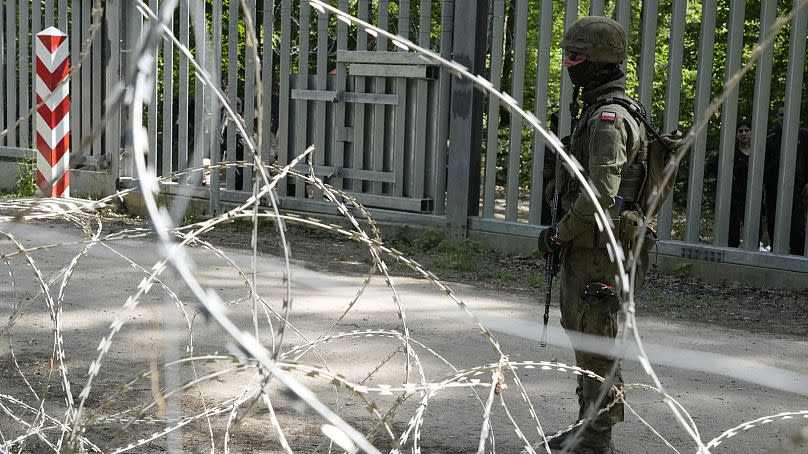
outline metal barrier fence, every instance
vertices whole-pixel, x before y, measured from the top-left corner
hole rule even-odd
[[[566,107],[572,99],[572,85],[560,68],[560,54],[557,50],[559,34],[552,31],[553,18],[562,17],[566,27],[583,11],[614,16],[629,32],[628,91],[650,109],[652,121],[664,131],[683,130],[709,120],[705,114],[712,99],[721,96],[722,85],[715,84],[716,74],[723,74],[723,81],[733,81],[755,47],[771,33],[778,15],[777,2],[764,2],[760,10],[745,9],[745,2],[722,2],[721,9],[715,0],[698,3],[674,0],[670,2],[586,2],[566,1],[562,11],[551,1],[540,2],[492,0],[490,62],[490,79],[495,87],[506,86],[500,77],[508,72],[510,91],[515,100],[530,107],[538,118],[545,121],[550,110],[559,112],[559,137],[570,132],[570,115]],[[666,254],[699,259],[806,271],[805,260],[789,256],[789,232],[791,216],[805,216],[805,207],[795,203],[801,188],[794,188],[795,168],[808,165],[796,157],[798,124],[808,116],[800,103],[805,70],[806,9],[804,5],[787,26],[788,39],[775,40],[756,60],[754,76],[754,103],[750,116],[753,131],[766,131],[773,125],[769,118],[775,100],[785,99],[785,131],[779,168],[776,218],[765,220],[774,223],[773,253],[758,252],[762,217],[761,209],[767,134],[754,133],[747,184],[742,248],[727,248],[732,187],[736,121],[740,120],[737,88],[727,93],[720,112],[720,138],[711,141],[713,158],[708,158],[708,129],[698,135],[690,153],[676,194],[666,202],[656,225],[661,240],[659,249]],[[472,228],[508,234],[535,235],[530,227],[550,221],[541,213],[545,149],[541,135],[523,131],[520,119],[513,117],[505,124],[500,122],[498,104],[490,100],[484,122],[486,127],[485,168],[480,215],[470,221]],[[787,46],[788,71],[780,76],[786,92],[772,93],[772,46]],[[536,88],[534,99],[525,99],[524,85],[527,78],[535,78],[535,87],[546,87],[549,80],[560,80],[560,94],[549,100],[547,92]],[[693,83],[693,112],[683,111],[683,85]],[[726,49],[726,61],[714,62],[715,46]],[[759,17],[758,29],[744,29],[745,18]],[[699,31],[695,45],[684,40],[699,23]],[[779,12],[782,17],[804,2],[794,1]],[[506,48],[511,47],[512,68],[505,69]],[[716,30],[724,30],[725,42],[716,42]],[[535,52],[535,72],[526,71],[534,56],[528,52]],[[513,26],[512,44],[502,36]],[[660,47],[667,51],[667,62],[659,58]],[[666,81],[664,90],[655,87],[654,81]],[[538,19],[529,15],[538,3]],[[503,136],[507,137],[507,152],[502,151]]]
[[[766,39],[778,19],[806,1],[767,2],[757,11],[742,1],[606,1],[500,0],[439,1],[339,0],[338,7],[473,68],[544,120],[556,110],[560,137],[570,132],[569,104],[573,88],[560,66],[558,22],[567,26],[583,13],[613,15],[630,30],[629,91],[651,110],[652,121],[665,131],[710,121],[721,123],[717,135],[706,130],[694,142],[674,201],[669,199],[658,220],[661,252],[671,255],[808,272],[808,260],[788,254],[789,221],[799,208],[794,189],[798,124],[808,116],[800,102],[805,84],[806,6],[790,20],[775,42],[757,56],[753,48]],[[261,130],[262,160],[287,164],[309,144],[316,144],[313,171],[334,187],[348,191],[366,205],[380,209],[380,219],[436,225],[535,238],[547,218],[541,214],[546,152],[541,138],[480,93],[388,40],[372,36],[320,14],[299,0],[247,0],[249,20],[236,1],[213,0],[203,3],[181,1],[172,30],[200,66],[207,69],[244,118],[248,135]],[[152,170],[168,178],[176,171],[201,165],[203,161],[249,161],[231,124],[222,124],[221,107],[178,45],[164,39],[154,66],[155,88],[147,110]],[[125,154],[120,162],[120,120],[110,111],[103,134],[88,135],[105,114],[103,103],[132,63],[125,58],[149,23],[134,3],[111,0],[104,3],[102,32],[95,35],[83,64],[70,83],[74,98],[72,126],[84,162],[100,167],[109,162],[113,176],[132,177]],[[11,126],[0,148],[29,148],[33,140],[30,119],[14,129],[14,120],[25,113],[35,95],[31,82],[31,34],[55,21],[71,35],[74,62],[91,30],[91,0],[44,0],[42,10],[9,0],[2,2],[2,75],[0,124]],[[750,116],[753,131],[768,131],[772,100],[785,99],[784,137],[778,175],[777,213],[772,254],[758,251],[766,141],[766,133],[753,133],[742,248],[727,248],[736,123],[741,113]],[[249,167],[212,173],[203,186],[201,176],[165,183],[165,191],[209,197],[215,210],[221,201],[236,201],[248,198],[252,176]],[[710,101],[722,93],[717,80],[733,82],[750,55],[755,57],[754,71],[742,76],[755,85],[752,112],[739,112],[738,89],[728,91],[718,118],[704,118]],[[283,207],[320,213],[332,210],[319,193],[299,182],[280,185]],[[776,46],[788,46],[787,74],[772,78],[772,55]],[[255,25],[260,43],[247,42],[243,29]],[[725,48],[726,61],[714,61],[715,47]],[[261,60],[261,84],[256,86],[256,55]],[[705,166],[714,154],[715,169]],[[758,19],[754,31],[746,19]],[[147,2],[156,11],[157,0]]]

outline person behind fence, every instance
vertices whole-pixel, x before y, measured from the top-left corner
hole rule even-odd
[[[235,124],[235,120],[228,115],[226,110],[223,106],[220,110],[220,130],[219,139],[220,155],[223,161],[230,161],[234,166],[233,170],[235,190],[244,190],[243,172],[243,168],[235,166],[235,162],[232,162],[231,155],[228,155],[227,144],[227,138],[230,131],[233,131],[235,138],[235,148],[233,158],[237,161],[242,161],[245,159],[243,138]],[[242,98],[236,97],[233,108],[235,113],[240,116],[244,113]]]
[[[796,160],[794,171],[794,180],[791,217],[789,221],[790,228],[789,245],[789,253],[799,255],[803,255],[805,251],[805,239],[806,205],[808,201],[808,129],[800,127],[797,133]],[[775,109],[777,120],[772,133],[766,139],[764,178],[765,207],[767,230],[770,239],[773,245],[775,237],[774,231],[776,218],[780,165],[785,107],[781,102]]]
[[[578,429],[549,441],[549,447],[579,454],[599,454],[616,452],[612,440],[612,426],[624,419],[622,402],[615,400],[615,390],[622,386],[622,376],[619,363],[614,358],[588,352],[580,348],[579,334],[604,337],[603,343],[610,346],[618,331],[619,293],[615,286],[616,266],[609,257],[606,235],[599,232],[595,218],[596,204],[586,196],[581,183],[572,176],[569,169],[557,168],[555,187],[560,196],[564,213],[557,225],[543,230],[538,239],[539,251],[546,254],[561,250],[560,290],[561,324],[572,340],[577,366],[606,378],[605,382],[579,374],[576,392],[579,404],[578,419],[590,418]],[[647,149],[648,141],[645,128],[624,106],[608,102],[616,98],[626,99],[638,105],[625,94],[626,79],[620,65],[627,55],[626,32],[619,23],[606,17],[592,16],[581,18],[571,25],[560,44],[564,52],[563,63],[575,88],[571,107],[573,118],[577,116],[577,100],[579,93],[585,110],[571,134],[569,151],[581,164],[598,198],[597,202],[613,219],[637,214],[639,194],[632,200],[621,199],[617,194],[625,194],[624,188],[641,188],[645,175],[636,172],[636,166],[644,164],[636,159],[641,150]],[[606,399],[599,399],[603,390]]]
[[[733,164],[729,222],[728,246],[737,248],[740,244],[745,209],[747,186],[747,182],[749,159],[751,148],[751,124],[748,120],[744,118],[737,123],[736,130],[736,140],[733,158]]]

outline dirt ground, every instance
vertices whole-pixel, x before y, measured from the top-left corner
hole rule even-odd
[[[674,274],[658,272],[653,266],[648,274],[644,287],[636,293],[637,315],[651,315],[669,319],[706,323],[754,332],[808,336],[808,276],[805,289],[799,290],[749,287],[737,282],[710,283],[684,273]],[[487,249],[480,245],[464,250],[461,258],[453,260],[436,247],[430,249],[411,247],[417,234],[406,229],[384,240],[436,274],[441,280],[497,291],[505,291],[517,295],[536,298],[537,304],[543,304],[545,288],[544,279],[544,262],[534,254],[522,255],[510,255]],[[292,258],[308,268],[351,275],[367,274],[371,261],[368,251],[354,242],[314,228],[288,225]],[[212,243],[231,247],[250,248],[250,236],[244,227],[231,225],[204,235]],[[280,251],[276,235],[261,235],[258,242],[258,251],[276,255]],[[402,264],[390,265],[393,276],[419,277],[417,273]],[[263,231],[275,229],[270,225],[262,225]],[[472,268],[465,262],[473,262],[477,265]]]
[[[764,416],[808,408],[805,396],[762,384],[786,369],[808,377],[806,292],[709,285],[685,277],[651,273],[646,289],[637,296],[639,319],[658,374],[669,393],[689,411],[704,442],[739,424]],[[392,409],[392,432],[400,434],[412,425],[419,410],[418,393],[396,405],[399,393],[385,393],[382,384],[414,383],[419,375],[406,364],[420,364],[429,383],[437,383],[461,370],[480,368],[478,378],[484,382],[492,379],[487,365],[497,363],[498,355],[446,295],[402,265],[388,260],[407,318],[400,319],[384,280],[376,278],[360,297],[356,306],[330,333],[347,332],[301,358],[302,364],[324,364],[340,378],[382,390],[374,395],[352,393],[317,374],[296,372],[296,376],[342,417],[363,432],[372,430],[376,421],[365,408]],[[572,362],[566,336],[557,328],[558,307],[551,313],[550,347],[538,348],[536,334],[544,294],[542,265],[536,257],[501,255],[475,244],[453,249],[432,233],[402,233],[389,241],[450,284],[471,310],[488,324],[511,361],[528,365],[516,371],[532,405],[537,408],[543,430],[554,431],[568,425],[575,411],[574,374],[567,370],[542,370],[531,361]],[[157,286],[127,318],[125,326],[113,341],[87,400],[88,413],[98,416],[85,435],[108,450],[157,434],[166,426],[155,390],[169,378],[169,370],[154,369],[169,356],[183,357],[191,343],[185,324],[193,326],[193,353],[199,356],[238,351],[216,325],[207,321],[189,290],[169,274],[162,279],[187,306],[187,322],[167,312],[169,296]],[[316,229],[290,226],[288,236],[293,260],[294,306],[290,321],[298,331],[286,333],[285,346],[304,344],[323,335],[323,327],[335,322],[355,294],[372,262],[366,248]],[[28,413],[2,397],[14,396],[33,406],[42,399],[49,415],[63,417],[66,397],[54,367],[50,311],[35,296],[37,287],[22,260],[12,261],[15,285],[0,281],[0,319],[7,320],[16,307],[26,308],[9,330],[14,356],[4,338],[0,346],[0,401],[16,416]],[[101,339],[109,339],[110,327],[128,296],[136,292],[143,272],[99,246],[80,259],[67,289],[60,324],[73,395],[79,395]],[[227,435],[232,452],[283,453],[266,409],[260,404],[250,410],[243,406],[236,416],[242,422],[225,433],[228,413],[197,419],[184,427],[178,440],[164,435],[129,452],[157,453],[182,445],[184,452],[219,452]],[[423,453],[476,452],[487,389],[445,388],[430,401],[417,431]],[[243,279],[233,273],[234,266],[251,269],[249,225],[236,222],[217,229],[202,238],[223,248],[231,263],[201,247],[191,248],[196,275],[228,303],[229,315],[237,325],[249,331],[253,323]],[[615,442],[622,453],[695,452],[694,445],[656,393],[638,387],[629,392],[631,414],[616,429]],[[181,410],[186,417],[216,408],[253,386],[257,374],[249,368],[214,377],[234,362],[208,359],[178,371],[183,382],[208,374],[212,377],[182,393]],[[328,452],[329,445],[314,414],[274,381],[269,388],[278,419],[294,452]],[[55,276],[81,248],[71,244],[81,233],[65,223],[14,226],[14,235],[27,245],[62,244],[66,246],[37,251],[32,258],[45,276]],[[520,452],[522,444],[514,434],[514,421],[532,441],[538,437],[512,375],[508,375],[502,400],[493,404],[491,424],[498,453]],[[806,423],[795,417],[791,422],[753,424],[743,433],[710,452],[757,453],[772,452]],[[257,265],[261,293],[279,309],[283,291],[279,243],[272,224],[260,223]],[[111,242],[109,246],[148,270],[158,253],[152,238]],[[402,355],[402,346],[388,333],[401,332],[405,322],[413,339],[421,342],[412,355]],[[638,361],[624,361],[626,382],[650,383]],[[0,412],[0,433],[7,442],[22,429],[7,413]],[[145,225],[136,219],[105,219],[105,233]],[[740,379],[745,360],[771,368],[753,381]],[[21,452],[54,452],[46,443],[32,436]],[[382,431],[374,441],[386,453],[390,442]],[[668,359],[678,351],[692,356],[673,365]],[[150,370],[158,373],[157,387],[145,376],[137,377]],[[176,340],[171,341],[170,323],[178,323]],[[723,360],[727,370],[715,367]]]

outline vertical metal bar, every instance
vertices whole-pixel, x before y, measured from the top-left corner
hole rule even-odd
[[[151,98],[148,105],[148,128],[149,140],[148,165],[153,174],[157,175],[158,152],[157,143],[158,130],[157,119],[158,98],[159,56],[160,48],[155,49],[155,58],[152,67],[152,90]],[[94,79],[94,101],[96,104],[103,101],[99,99],[100,93],[95,88],[96,84]],[[157,0],[150,0],[149,5],[152,10],[156,12],[158,9]],[[149,20],[149,28],[158,26],[157,21]],[[99,147],[94,153],[101,152]],[[94,117],[93,124],[97,124],[96,120]],[[93,109],[95,117],[95,111],[98,109]],[[95,58],[95,52],[93,56]]]
[[[169,176],[173,170],[173,132],[174,116],[173,108],[174,102],[174,91],[173,87],[174,77],[174,57],[173,42],[168,39],[163,39],[163,99],[162,110],[163,114],[162,123],[162,149],[161,153],[162,169],[161,175],[165,177]],[[173,32],[173,19],[174,11],[171,11],[172,19],[168,26]]]
[[[673,0],[670,30],[669,58],[667,70],[667,85],[665,106],[664,131],[669,132],[679,127],[680,101],[682,77],[682,65],[684,49],[684,36],[686,29],[686,18],[687,0]],[[658,217],[657,232],[660,239],[669,239],[671,234],[672,218],[673,194],[664,203]]]
[[[67,0],[58,0],[58,28],[67,34],[68,25],[68,21]]]
[[[573,87],[566,70],[561,67],[560,107],[559,105],[559,131],[558,136],[563,137],[570,134],[571,128],[571,118],[568,106],[572,100],[573,91]],[[564,30],[566,31],[569,27],[578,18],[578,0],[568,0],[565,5]],[[559,158],[556,165],[556,175],[560,174],[561,168],[561,161]]]
[[[290,54],[291,32],[291,0],[282,0],[281,7],[281,29],[279,81],[279,107],[278,150],[278,161],[281,166],[286,165],[289,161],[290,109],[290,89],[291,59]],[[278,185],[278,193],[283,196],[287,194],[287,188],[286,179]]]
[[[698,125],[705,120],[704,114],[709,103],[712,78],[712,73],[716,15],[716,0],[705,0],[702,4],[702,14],[699,44],[699,50],[695,96],[695,104],[694,125]],[[685,241],[689,243],[698,243],[701,223],[701,205],[703,193],[703,182],[707,132],[706,128],[697,135],[690,151],[688,193],[686,216]]]
[[[385,141],[386,136],[385,129],[385,121],[387,109],[385,105],[375,105],[373,123],[372,147],[370,158],[370,166],[372,171],[384,171]],[[388,30],[389,26],[389,0],[378,0],[378,6],[377,17],[378,21],[377,26],[383,30]],[[374,78],[376,94],[385,94],[387,78],[382,77]],[[387,39],[381,36],[377,37],[376,51],[387,51]],[[370,192],[374,194],[381,194],[383,189],[382,183],[374,181],[370,185]]]
[[[261,77],[263,87],[262,90],[263,97],[261,101],[263,107],[262,130],[262,160],[266,166],[271,162],[272,134],[271,130],[274,105],[273,100],[274,83],[273,64],[274,60],[273,47],[274,21],[275,21],[274,10],[274,0],[263,0],[262,54],[262,62]],[[214,51],[214,61],[218,54]],[[214,39],[216,39],[215,31],[214,33]]]
[[[105,92],[107,97],[113,96],[121,79],[120,56],[120,0],[107,0],[105,10],[107,37],[105,42],[109,43],[109,56],[105,70]],[[120,166],[121,134],[120,111],[114,113],[110,112],[108,121],[105,128],[105,149],[109,160],[111,164],[110,183],[115,182],[119,176]]]
[[[500,121],[499,111],[500,107],[499,99],[495,97],[489,97],[487,119],[486,124],[487,130],[486,151],[483,196],[483,219],[494,219],[495,193],[498,146],[498,132]],[[492,31],[490,81],[495,89],[499,90],[501,86],[503,59],[505,16],[505,0],[494,0],[492,22]]]
[[[604,0],[592,0],[590,4],[590,15],[603,15],[605,10]]]
[[[49,27],[54,25],[55,21],[54,0],[44,0],[45,6],[45,15],[44,20],[45,28]]]
[[[638,77],[639,81],[639,101],[650,113],[653,95],[653,87],[655,60],[658,12],[659,7],[658,2],[650,1],[643,3],[642,9],[641,52]]]
[[[28,31],[29,19],[29,1],[21,0],[19,6],[19,48],[18,52],[19,66],[19,85],[16,90],[19,94],[19,100],[20,112],[24,113],[29,110],[33,103],[30,102],[29,97],[31,74],[29,63],[29,58],[30,48],[35,47],[35,43],[28,37],[35,37]],[[30,136],[32,120],[36,116],[30,116],[19,126],[19,143],[21,148],[34,148]],[[67,34],[67,28],[61,29]],[[15,1],[9,0],[9,4]]]
[[[183,55],[179,55],[179,70],[178,89],[179,93],[178,106],[177,138],[178,154],[178,162],[177,171],[183,171],[188,168],[189,138],[188,124],[189,120],[189,62]],[[190,48],[189,38],[189,9],[187,0],[180,0],[179,33],[178,37],[181,44]]]
[[[302,1],[300,5],[299,50],[299,61],[297,89],[308,89],[309,62],[310,52],[309,42],[310,38],[310,7],[308,2]],[[298,149],[292,151],[295,156],[301,153],[308,145],[308,101],[299,99],[296,103],[296,119],[295,123],[296,137],[295,144]],[[298,181],[295,188],[295,196],[298,198],[303,198],[305,194],[305,183]]]
[[[316,82],[317,90],[323,91],[327,90],[328,67],[327,63],[328,53],[328,15],[321,13],[317,15],[318,22],[317,37],[317,69]],[[317,101],[315,107],[315,152],[314,161],[315,165],[321,165],[325,164],[326,152],[326,105],[324,101]],[[322,191],[316,190],[315,199],[322,199]]]
[[[249,43],[245,43],[245,74],[244,79],[245,83],[244,92],[244,99],[243,103],[244,107],[245,130],[249,137],[254,140],[255,120],[255,62],[253,58],[253,51],[248,48]],[[252,179],[253,171],[252,167],[245,167],[243,171],[243,186],[245,190],[252,191]],[[244,12],[251,15],[253,24],[255,24],[256,9],[255,6],[255,0],[247,0],[248,12]],[[245,162],[254,162],[253,156],[249,155],[245,146],[245,154],[244,158]]]
[[[234,106],[238,106],[237,98],[238,94],[238,42],[239,2],[232,1],[229,3],[228,20],[228,55],[227,94],[229,102]],[[244,159],[244,157],[237,158],[237,143],[236,128],[234,123],[236,120],[229,118],[225,120],[229,123],[226,129],[226,160],[233,164],[239,159]],[[241,177],[236,172],[234,168],[230,167],[226,171],[226,188],[229,190],[235,190],[236,186],[236,178]],[[243,116],[243,112],[236,109],[236,113]]]
[[[392,170],[395,176],[395,182],[393,185],[393,195],[401,197],[404,193],[404,183],[405,141],[406,129],[407,107],[409,99],[408,81],[404,78],[396,78],[395,82],[396,86],[396,93],[398,96],[398,102],[393,112],[395,118],[394,135],[394,143],[391,152]],[[399,5],[398,30],[398,35],[405,37],[409,37],[410,5],[409,0],[400,0]]]
[[[768,46],[762,53],[757,63],[752,122],[752,148],[750,155],[747,188],[762,188],[765,153],[766,137],[759,132],[767,131],[767,122],[769,110],[773,54],[773,46]],[[747,196],[745,209],[743,246],[744,250],[757,250],[759,246],[759,237],[761,198],[762,191],[752,189]],[[776,2],[762,2],[760,17],[760,31],[759,44],[763,43],[767,33],[776,18],[777,8]]]
[[[92,93],[91,102],[93,107],[91,109],[91,128],[94,129],[101,121],[101,109],[97,107],[103,105],[104,101],[101,88],[102,84],[102,74],[101,70],[102,64],[102,41],[100,33],[96,33],[92,43],[91,57],[86,60],[87,65],[92,65],[91,69],[92,77]],[[94,137],[91,156],[100,157],[103,151],[101,134],[97,131],[93,130]],[[149,156],[156,156],[156,147],[150,147]],[[155,84],[154,88],[155,92],[153,98],[156,99],[156,58],[155,61],[154,69],[155,73]],[[150,133],[156,135],[156,128]],[[60,5],[60,19],[62,9]],[[78,55],[72,57],[78,59]]]
[[[83,133],[81,127],[81,101],[80,97],[81,89],[81,73],[77,71],[72,74],[70,81],[71,104],[70,109],[70,117],[71,133],[75,143],[79,143]],[[71,0],[71,16],[69,36],[70,40],[71,56],[71,67],[78,65],[78,58],[81,48],[82,27],[81,26],[81,4],[82,0]],[[31,19],[39,19],[39,11],[34,11]],[[75,149],[70,151],[74,153],[81,153],[80,149],[74,145]]]
[[[435,141],[435,162],[434,166],[435,184],[435,215],[446,215],[447,163],[449,150],[448,143],[450,132],[450,123],[451,109],[450,104],[451,96],[452,78],[447,69],[441,66],[438,99],[438,124]],[[451,58],[454,45],[454,14],[455,4],[454,0],[444,0],[441,7],[441,26],[440,53],[443,58]]]
[[[2,82],[5,77],[6,69],[2,62],[7,62],[5,46],[5,30],[4,15],[0,4],[0,128],[5,129],[5,112],[2,107],[6,102],[4,85]],[[0,136],[0,146],[6,141],[5,137]],[[35,45],[31,47],[35,50]],[[32,89],[36,85],[32,84]],[[34,91],[34,100],[36,99]],[[32,36],[36,36],[33,33]]]
[[[354,106],[354,119],[353,124],[354,130],[353,147],[353,169],[365,169],[365,139],[366,109],[365,104],[359,103]],[[358,11],[358,17],[366,22],[370,15],[370,4],[369,0],[359,0]],[[357,50],[367,50],[368,46],[368,34],[362,31],[357,31]],[[354,81],[356,93],[364,93],[366,89],[367,78],[357,76]],[[358,179],[353,181],[353,190],[356,192],[363,192],[364,188],[364,181]]]
[[[738,106],[738,86],[731,91],[723,104],[721,118],[719,163],[718,168],[715,213],[714,246],[727,246],[732,188]],[[729,9],[728,39],[725,74],[725,80],[728,81],[739,71],[742,59],[745,10],[745,0],[732,0]]]
[[[425,186],[427,171],[427,138],[429,133],[426,119],[430,118],[433,122],[437,119],[428,113],[435,110],[428,110],[429,82],[418,78],[416,85],[415,113],[414,118],[415,122],[411,135],[412,150],[410,157],[412,163],[410,167],[413,175],[411,196],[415,198],[423,198],[425,194]],[[422,0],[420,4],[420,13],[418,35],[418,44],[426,49],[430,48],[430,40],[432,9],[431,0]]]
[[[0,128],[6,129],[5,117],[6,113],[2,106],[7,104],[5,88],[6,84],[6,69],[2,62],[10,60],[6,56],[5,12],[0,2]],[[6,140],[5,136],[0,136],[0,145],[7,141]],[[36,89],[36,84],[31,84],[35,91]],[[33,92],[34,99],[36,99],[36,91]],[[8,9],[10,5],[6,5],[5,8]],[[36,49],[36,46],[31,46],[35,49]],[[33,59],[30,61],[37,61]]]
[[[211,119],[210,123],[209,148],[211,168],[210,179],[210,213],[215,216],[221,213],[220,191],[221,187],[221,172],[218,165],[221,161],[221,105],[217,96],[210,96],[209,110]],[[221,88],[221,61],[223,61],[222,48],[222,0],[213,0],[211,15],[212,20],[210,37],[212,54],[208,60],[208,66],[211,72],[213,81],[217,88]]]
[[[808,8],[803,7],[792,21],[789,43],[789,54],[785,103],[785,113],[783,121],[783,133],[780,154],[780,163],[778,183],[774,241],[773,249],[775,253],[784,254],[789,253],[790,237],[796,235],[804,235],[804,233],[791,231],[795,223],[791,222],[793,216],[800,216],[800,210],[792,211],[797,206],[793,202],[793,197],[801,195],[803,187],[795,187],[795,167],[797,156],[799,121],[806,47],[806,25],[808,21]],[[805,213],[802,213],[801,225],[805,226]],[[802,157],[808,165],[808,157],[804,156]],[[794,255],[799,251],[790,251]],[[799,1],[795,1],[795,8]]]
[[[617,0],[614,13],[616,19],[624,28],[628,34],[630,34],[631,24],[631,0]]]
[[[207,150],[205,129],[205,104],[209,89],[196,76],[193,80],[194,94],[193,149],[190,164],[191,168],[199,168],[202,164],[204,155]],[[188,4],[192,8],[191,15],[194,32],[195,57],[201,68],[207,68],[206,35],[206,2],[194,2]],[[196,185],[201,184],[202,172],[195,172],[189,176],[190,183]]]
[[[40,2],[32,2],[30,15],[31,25],[31,44],[28,55],[31,63],[31,78],[32,82],[30,87],[31,99],[31,108],[36,102],[37,97],[36,90],[35,77],[36,47],[34,42],[36,34],[42,31],[42,10]],[[35,117],[32,117],[30,124],[32,133],[31,140],[33,148],[36,141]],[[73,82],[74,78],[71,78],[71,93],[78,93],[78,78],[75,76],[76,82],[75,88]],[[73,119],[73,109],[71,105],[71,127],[76,120]],[[72,33],[70,39],[77,39],[81,36]],[[2,108],[0,108],[0,118],[2,115]],[[77,52],[72,52],[71,55],[77,55]],[[71,58],[71,66],[74,64]],[[75,23],[79,24],[78,18]],[[74,45],[71,41],[71,48]],[[78,4],[78,0],[73,0]],[[76,129],[71,129],[71,131],[76,131]]]
[[[477,216],[479,212],[480,165],[482,114],[482,94],[474,88],[472,82],[468,80],[457,79],[453,81],[452,94],[450,153],[452,157],[448,167],[448,180],[452,181],[452,185],[447,188],[447,222],[450,234],[455,240],[466,237],[469,216]],[[480,74],[485,65],[488,6],[488,0],[467,0],[461,3],[456,3],[454,13],[456,22],[455,26],[454,57],[457,62],[467,67],[472,73]]]
[[[338,168],[344,167],[345,162],[346,143],[343,137],[337,137],[337,130],[332,133],[332,149],[331,164]],[[342,62],[336,62],[336,75],[335,90],[339,93],[344,93],[347,89],[347,65]],[[334,105],[334,125],[336,129],[341,129],[346,127],[346,106],[344,102],[339,102]],[[348,50],[348,29],[346,24],[341,21],[337,21],[337,50]],[[342,189],[343,185],[343,178],[336,176],[329,181],[334,188]],[[339,0],[339,7],[341,11],[350,12],[348,0]]]
[[[539,88],[549,86],[550,52],[550,41],[552,32],[553,6],[552,0],[542,0],[540,8],[540,26],[538,35],[536,84],[534,113],[539,121],[548,128],[546,119],[548,96],[547,90]],[[543,192],[544,186],[544,161],[546,150],[546,142],[543,136],[537,132],[534,132],[534,140],[532,153],[531,184],[531,193],[529,213],[529,223],[534,224],[548,223],[551,221],[541,217],[544,196]]]
[[[17,45],[16,10],[16,5],[12,2],[8,2],[6,6],[6,56],[6,109],[7,129],[6,142],[8,146],[13,147],[17,146],[16,134],[16,130],[13,126],[17,119],[17,110],[18,104],[16,94],[17,59],[16,50]]]
[[[133,12],[133,4],[124,3],[125,10],[121,14],[124,30],[122,44],[122,52],[125,57],[122,68],[125,77],[134,73],[138,63],[138,59],[135,50],[142,35],[143,19],[141,15]],[[85,70],[89,70],[89,65],[82,65],[82,104],[84,108],[82,115],[82,125],[85,137],[92,132],[89,123],[91,105],[89,103],[90,88],[89,83],[90,78],[89,74],[85,74]],[[136,177],[134,159],[130,149],[121,155],[120,170],[122,177]],[[125,124],[130,124],[136,111],[129,105],[123,112]],[[91,0],[84,0],[82,4],[82,20],[89,22],[86,12]],[[82,33],[85,37],[89,25],[82,23]],[[133,121],[141,122],[143,118],[138,118]]]
[[[522,135],[522,117],[518,115],[510,115],[510,141],[507,183],[506,210],[506,221],[513,222],[517,220],[519,200]],[[512,84],[513,96],[517,103],[522,104],[524,95],[524,79],[526,52],[527,20],[529,12],[528,11],[528,0],[517,0],[514,55],[514,64]]]
[[[617,0],[614,14],[617,21],[622,24],[626,32],[627,40],[631,33],[631,0]],[[624,73],[626,72],[628,57],[620,65]]]
[[[81,93],[80,97],[81,109],[81,128],[82,132],[80,139],[77,143],[83,143],[92,133],[92,107],[91,103],[92,97],[92,67],[91,69],[92,61],[88,58],[82,64],[80,72],[81,76]],[[90,31],[92,0],[82,0],[81,27],[81,42],[85,42],[90,37]],[[132,41],[127,43],[128,48],[131,52],[136,46],[136,42]],[[90,156],[92,152],[91,147],[83,153]],[[76,92],[74,102],[78,100],[79,94]],[[136,31],[134,35],[130,34],[127,36],[138,36]],[[131,20],[127,25],[132,24]],[[140,24],[140,19],[136,21]]]

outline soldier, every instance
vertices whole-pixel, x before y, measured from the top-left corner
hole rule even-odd
[[[571,335],[577,365],[606,378],[606,383],[580,375],[576,391],[579,403],[579,420],[591,416],[590,420],[579,429],[550,442],[550,448],[564,448],[576,454],[615,453],[612,441],[612,425],[623,420],[623,404],[617,403],[598,415],[599,410],[609,405],[616,395],[613,387],[623,385],[619,363],[613,358],[586,352],[576,348],[576,334],[603,336],[605,342],[612,342],[618,331],[617,317],[620,305],[615,287],[616,266],[612,261],[606,247],[606,235],[599,232],[595,218],[595,205],[569,170],[557,167],[555,189],[560,194],[564,213],[557,225],[543,230],[538,239],[539,250],[545,254],[561,250],[560,299],[562,327]],[[602,101],[611,98],[628,98],[625,93],[625,76],[620,67],[627,55],[626,32],[619,23],[606,17],[593,16],[581,18],[571,25],[561,43],[564,53],[563,63],[575,88],[573,111],[577,110],[578,93],[583,101],[584,112],[571,135],[569,152],[581,163],[600,204],[620,226],[623,216],[638,216],[640,192],[645,176],[638,168],[645,169],[636,157],[647,145],[646,130],[623,106]],[[595,406],[604,386],[607,394],[599,406]]]

